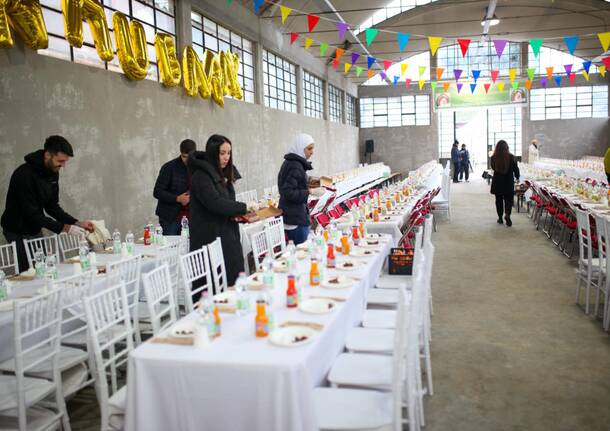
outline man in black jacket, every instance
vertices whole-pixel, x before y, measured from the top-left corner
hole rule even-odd
[[[190,185],[190,177],[186,165],[189,153],[196,150],[196,143],[189,139],[181,141],[180,148],[180,156],[164,164],[161,168],[154,187],[153,196],[159,201],[156,210],[156,214],[159,218],[159,223],[163,229],[164,235],[180,235],[181,231],[181,221],[183,216],[189,217]]]
[[[5,209],[0,221],[5,238],[9,242],[15,241],[17,245],[19,271],[27,270],[29,266],[23,240],[41,236],[41,229],[45,228],[57,234],[64,232],[75,235],[85,233],[85,229],[93,232],[94,227],[92,221],[79,221],[64,211],[59,204],[59,172],[73,155],[73,148],[66,139],[60,136],[50,136],[45,140],[44,149],[36,151],[25,156],[25,162],[14,171],[11,177],[7,194]]]

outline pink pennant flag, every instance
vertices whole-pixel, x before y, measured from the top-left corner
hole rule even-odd
[[[495,83],[499,74],[499,70],[491,70],[491,78],[493,83]]]
[[[574,73],[570,73],[569,75],[569,79],[571,84],[574,85],[575,81],[576,74]]]
[[[602,58],[602,61],[607,70],[610,69],[610,56],[609,56]]]
[[[409,87],[412,81],[411,79],[407,78],[405,81],[406,88],[407,87]]]
[[[484,85],[485,93],[487,94],[489,89],[491,85],[490,83],[485,83]]]
[[[384,60],[383,63],[385,72],[386,71],[387,71],[390,66],[392,65],[392,61],[388,60]]]
[[[495,40],[493,41],[497,56],[500,58],[507,44],[507,40],[503,40],[499,39],[501,40]]]

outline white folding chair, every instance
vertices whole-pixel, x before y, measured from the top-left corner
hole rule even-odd
[[[610,327],[610,279],[609,275],[610,263],[610,253],[608,249],[610,246],[610,221],[599,215],[595,215],[596,226],[600,267],[598,281],[598,287],[595,298],[595,303],[594,316],[599,317],[600,296],[603,294],[603,301],[602,324],[605,331]]]
[[[25,239],[23,240],[27,258],[30,267],[34,268],[34,262],[35,254],[38,250],[42,250],[46,256],[54,255],[57,263],[58,263],[60,258],[58,239],[58,235],[54,235],[30,239]]]
[[[193,296],[198,295],[205,291],[211,292],[212,288],[212,278],[208,256],[208,250],[205,246],[180,257],[180,266],[182,281],[183,295],[185,300],[186,314],[190,313],[194,309],[193,300]],[[195,283],[194,287],[191,286]]]
[[[10,244],[0,245],[0,270],[4,271],[6,275],[14,275],[19,273],[16,242],[11,242]]]
[[[131,318],[137,344],[141,344],[141,333],[139,312],[141,307],[140,302],[140,287],[141,267],[142,255],[135,255],[106,265],[106,287],[114,286],[122,282],[125,285]]]
[[[590,305],[590,292],[592,288],[597,290],[599,288],[598,283],[600,268],[600,259],[594,257],[594,253],[593,238],[589,216],[588,212],[584,211],[579,208],[575,208],[577,220],[577,232],[579,240],[579,250],[578,273],[578,277],[576,289],[576,303],[580,304],[580,293],[581,283],[585,281],[585,313],[588,314]]]
[[[79,243],[80,239],[78,235],[70,235],[62,231],[58,236],[59,247],[62,261],[64,261],[72,257],[77,255],[79,251]]]
[[[143,285],[150,318],[152,326],[153,335],[157,335],[161,331],[167,328],[177,321],[177,317],[174,296],[174,292],[171,281],[169,267],[165,264],[143,275]]]
[[[258,200],[257,194],[257,190],[255,189],[254,189],[247,192],[248,200],[247,202],[257,202]]]
[[[271,255],[269,246],[268,241],[268,235],[265,230],[255,233],[251,236],[252,246],[252,250],[255,266],[256,271],[261,271],[262,267],[262,262],[266,256]]]
[[[267,241],[269,252],[276,258],[284,253],[286,249],[286,239],[284,229],[283,219],[281,216],[266,220],[264,229],[266,233],[267,237]]]
[[[228,285],[225,265],[221,241],[221,240],[218,236],[215,241],[207,245],[210,264],[210,268],[214,285],[214,293],[216,294],[224,292]]]
[[[13,315],[15,356],[14,357],[14,375],[0,374],[0,429],[17,429],[21,431],[36,429],[57,429],[62,423],[64,430],[70,430],[69,420],[65,404],[59,367],[61,290],[53,290],[49,293],[29,300],[15,302]],[[30,377],[25,377],[29,372],[50,363],[50,371],[49,379]],[[55,398],[54,411],[40,405],[49,395]]]
[[[179,306],[185,306],[184,290],[180,288],[183,284],[181,279],[180,262],[180,256],[186,253],[182,253],[183,245],[183,241],[179,241],[159,248],[156,257],[156,263],[155,267],[159,267],[167,264],[169,272],[176,310],[179,314]],[[145,314],[140,317],[148,316],[148,308]]]
[[[124,283],[120,283],[109,287],[85,299],[85,309],[96,378],[96,391],[100,407],[101,419],[101,427],[103,431],[114,429],[118,430],[123,429],[124,417],[126,402],[126,385],[119,389],[117,372],[120,367],[126,368],[129,353],[134,349],[134,332],[128,299],[127,289]]]

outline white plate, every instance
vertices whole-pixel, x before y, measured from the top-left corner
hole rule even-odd
[[[179,338],[191,338],[195,336],[197,331],[196,325],[192,322],[182,322],[184,323],[179,323],[173,326],[170,331],[171,336]]]
[[[377,233],[371,233],[366,235],[366,239],[381,239],[382,237],[382,235]]]
[[[251,287],[259,287],[263,286],[263,282],[262,281],[263,277],[263,273],[257,272],[248,277],[247,282],[248,280],[248,286]]]
[[[347,288],[353,286],[355,281],[351,278],[343,276],[339,276],[335,277],[329,277],[321,283],[322,288],[335,289],[340,289]]]
[[[375,254],[378,250],[374,249],[370,247],[363,248],[359,247],[354,247],[349,254],[350,256],[355,257],[371,257],[375,255]]]
[[[371,248],[378,248],[382,243],[383,242],[379,239],[367,239],[364,241],[360,241],[360,242],[358,247]]]
[[[362,268],[366,265],[362,262],[360,261],[351,260],[346,260],[348,261],[338,262],[336,265],[336,269],[341,270],[349,270],[347,271],[363,269]]]
[[[272,344],[283,347],[298,347],[307,344],[312,341],[312,340],[315,335],[315,331],[309,327],[303,326],[287,326],[289,327],[279,328],[271,332],[268,337],[269,340]],[[297,338],[307,337],[305,339],[298,341],[294,340]]]
[[[309,240],[297,245],[296,248],[299,250],[308,250],[309,244]]]
[[[324,314],[332,312],[337,306],[337,302],[331,299],[311,298],[312,299],[307,299],[300,303],[298,309],[306,313],[317,314]]]
[[[273,270],[277,272],[287,272],[288,269],[287,262],[284,260],[280,261],[275,261],[273,264]]]
[[[214,296],[213,298],[213,302],[214,304],[223,305],[233,305],[235,304],[235,300],[236,292],[234,291],[225,291]]]

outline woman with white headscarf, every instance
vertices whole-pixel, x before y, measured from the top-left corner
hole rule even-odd
[[[309,233],[310,218],[307,204],[309,193],[307,171],[313,169],[309,160],[313,154],[314,146],[314,140],[310,135],[302,133],[297,135],[289,147],[278,175],[278,186],[280,195],[279,208],[283,210],[284,227],[286,231],[287,238],[297,245],[306,241]]]

